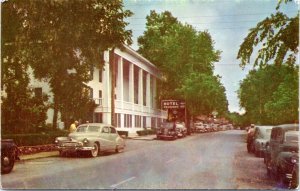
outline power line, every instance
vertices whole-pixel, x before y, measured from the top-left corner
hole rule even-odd
[[[196,16],[182,17],[176,17],[177,19],[188,18],[207,17],[224,17],[229,16],[227,17],[232,16],[245,16],[256,15],[254,16],[263,15],[268,15],[272,14],[272,12],[268,12],[269,13],[248,13],[238,14],[234,14],[218,15],[200,15]],[[141,19],[145,19],[147,18],[139,17],[130,17],[126,19],[130,19],[133,20],[138,19],[136,20]],[[274,13],[276,12],[273,12],[273,14]]]
[[[246,23],[256,22],[257,24],[258,20],[247,20],[245,21],[230,21],[214,22],[189,22],[188,24],[192,25],[197,24],[216,24],[231,23],[244,23],[248,22]],[[130,23],[130,25],[138,26],[141,25],[146,25],[146,23]]]
[[[196,30],[224,30],[222,29],[227,30],[231,29],[229,30],[234,29],[249,29],[254,28],[252,26],[250,27],[228,27],[220,28],[222,27],[218,28],[209,28],[199,29],[199,28]],[[146,28],[142,29],[131,28],[130,30],[137,31],[146,31]]]

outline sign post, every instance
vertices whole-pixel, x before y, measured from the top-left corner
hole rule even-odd
[[[180,120],[185,122],[185,125],[187,125],[187,112],[186,108],[185,101],[179,100],[162,100],[161,103],[161,108],[168,111],[168,119],[169,121],[173,121]]]

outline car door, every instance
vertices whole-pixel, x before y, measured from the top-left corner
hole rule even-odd
[[[112,149],[115,149],[117,144],[117,139],[119,135],[118,134],[115,128],[114,127],[110,127],[110,137]]]
[[[104,126],[103,128],[102,126],[101,134],[100,136],[102,140],[101,147],[100,145],[101,149],[102,150],[108,150],[110,147],[110,140],[109,142],[110,136],[109,138],[110,134],[110,130],[109,126]]]

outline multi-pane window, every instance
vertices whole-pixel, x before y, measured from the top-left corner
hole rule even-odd
[[[136,128],[140,128],[141,126],[141,116],[137,115],[135,115],[135,126]]]
[[[99,82],[102,82],[102,78],[103,70],[101,69],[99,69]]]
[[[89,88],[89,95],[92,100],[93,98],[93,88]]]
[[[99,97],[101,100],[102,96],[102,90],[99,90]]]
[[[94,113],[94,122],[98,123],[102,123],[103,121],[103,114],[101,113]]]
[[[124,114],[124,127],[130,128],[131,126],[132,128],[132,115],[126,114]]]

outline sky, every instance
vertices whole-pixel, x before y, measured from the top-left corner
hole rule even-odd
[[[131,29],[133,33],[133,43],[131,47],[136,50],[138,49],[137,38],[142,35],[146,28],[146,16],[150,14],[150,10],[154,10],[158,13],[169,11],[181,22],[190,24],[198,31],[208,30],[215,42],[214,46],[216,50],[222,50],[220,61],[215,63],[214,75],[221,75],[221,82],[224,86],[226,90],[226,94],[229,105],[228,110],[232,112],[244,113],[244,109],[240,107],[237,92],[239,88],[240,81],[244,79],[253,66],[249,65],[243,69],[239,66],[240,61],[236,59],[239,48],[245,38],[249,32],[249,29],[255,27],[257,23],[276,12],[277,0],[124,0],[124,8],[133,12],[135,14],[127,19],[129,23],[127,29]],[[295,0],[287,4],[282,4],[280,10],[289,16],[295,16],[298,10],[299,0]]]

